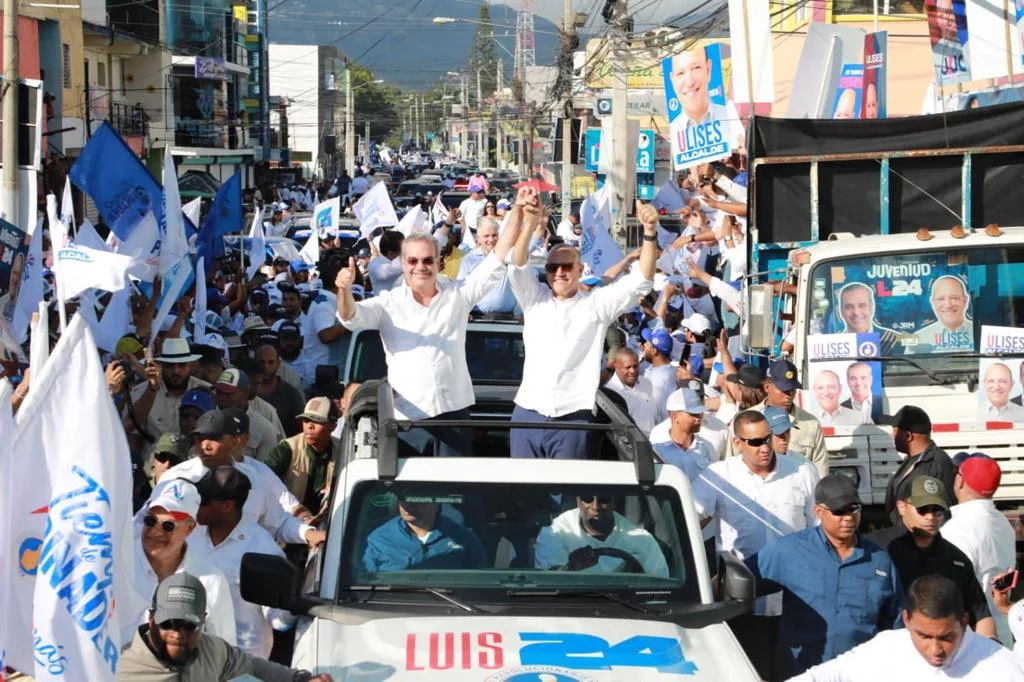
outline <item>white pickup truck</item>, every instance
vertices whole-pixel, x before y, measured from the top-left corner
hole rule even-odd
[[[612,400],[598,395],[599,423],[587,427],[600,442],[602,461],[514,459],[508,457],[509,420],[477,417],[448,426],[473,430],[475,457],[399,459],[398,433],[418,429],[426,423],[395,421],[388,383],[371,381],[355,394],[346,419],[330,495],[327,543],[309,560],[303,586],[293,565],[278,557],[248,553],[243,559],[241,591],[247,601],[290,610],[299,615],[293,665],[333,675],[335,680],[726,680],[740,682],[759,679],[725,621],[752,609],[755,586],[744,564],[724,557],[717,574],[725,601],[716,601],[688,478],[676,467],[658,463],[647,441]]]

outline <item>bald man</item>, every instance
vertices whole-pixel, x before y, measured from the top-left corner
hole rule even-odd
[[[852,119],[856,117],[857,91],[853,88],[847,88],[843,90],[838,99],[833,116],[834,119]]]
[[[936,321],[915,332],[918,342],[915,352],[961,351],[974,351],[973,321],[966,315],[970,301],[966,286],[960,278],[953,276],[943,276],[934,281],[931,288],[930,301]]]
[[[862,113],[862,118],[869,119],[877,119],[879,116],[879,102],[877,86],[874,82],[869,82],[865,85]]]
[[[842,393],[842,386],[838,375],[830,370],[821,370],[814,379],[813,390],[818,407],[811,411],[823,426],[857,426],[871,422],[869,417],[862,412],[840,405],[839,399]]]
[[[982,384],[985,398],[981,405],[979,417],[985,421],[1007,421],[1011,422],[1024,421],[1024,407],[1013,404],[1009,399],[1014,385],[1013,375],[1010,369],[1006,364],[997,362],[990,365],[984,374]]]

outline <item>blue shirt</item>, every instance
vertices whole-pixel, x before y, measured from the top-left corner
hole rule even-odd
[[[516,311],[516,302],[506,273],[499,282],[481,299],[477,303],[475,307],[482,313],[512,313]],[[458,279],[463,280],[467,278],[479,264],[483,262],[486,257],[478,247],[466,253],[461,262]]]
[[[853,554],[842,562],[819,526],[799,531],[770,543],[746,562],[758,580],[758,594],[783,590],[783,609],[780,621],[776,671],[779,679],[789,679],[813,666],[829,660],[869,640],[879,631],[898,628],[903,604],[903,591],[895,566],[887,553],[874,543],[859,536]]]
[[[471,531],[439,514],[434,527],[423,541],[412,532],[399,515],[379,527],[367,537],[367,548],[363,558],[364,567],[372,573],[410,569],[471,569],[482,568],[484,564],[484,554],[481,544]]]

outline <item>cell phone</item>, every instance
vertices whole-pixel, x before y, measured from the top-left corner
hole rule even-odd
[[[1017,584],[1019,573],[1018,569],[993,581],[993,589],[1000,592],[1013,589]]]

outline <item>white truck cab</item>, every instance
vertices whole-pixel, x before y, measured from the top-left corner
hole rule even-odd
[[[599,424],[585,426],[615,454],[604,460],[511,459],[507,452],[508,419],[474,419],[449,425],[473,430],[475,456],[443,458],[399,458],[398,434],[429,423],[395,421],[387,382],[366,383],[355,395],[346,421],[331,491],[327,543],[308,561],[305,584],[300,588],[296,569],[284,559],[251,553],[243,558],[242,595],[247,601],[288,609],[300,615],[293,665],[333,675],[336,680],[672,680],[754,680],[759,679],[725,621],[753,608],[754,580],[741,561],[723,556],[718,575],[725,601],[716,601],[688,478],[678,468],[658,463],[647,441],[610,399],[598,395]]]

